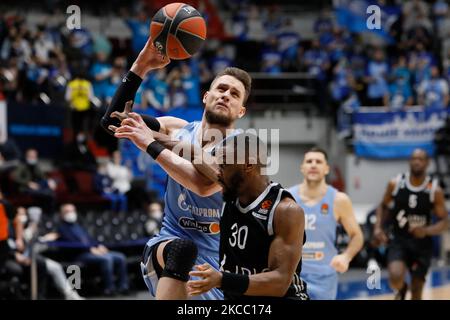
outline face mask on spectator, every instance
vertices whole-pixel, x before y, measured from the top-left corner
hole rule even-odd
[[[66,213],[63,218],[65,222],[70,223],[75,223],[77,220],[77,213],[75,211],[71,211],[71,212]]]
[[[26,224],[28,220],[28,217],[25,215],[21,215],[19,219],[22,224]]]
[[[38,159],[26,159],[26,163],[29,165],[36,165],[38,161],[36,160]]]
[[[82,134],[79,134],[76,139],[77,139],[77,142],[80,143],[84,143],[86,141],[86,137]]]

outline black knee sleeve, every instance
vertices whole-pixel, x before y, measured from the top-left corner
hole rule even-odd
[[[189,280],[189,273],[194,265],[197,257],[198,251],[196,244],[190,240],[184,239],[175,239],[166,245],[163,251],[163,255],[165,266],[162,272],[161,277],[167,277],[176,279],[185,282]]]

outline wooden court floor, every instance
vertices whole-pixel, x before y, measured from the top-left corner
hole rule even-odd
[[[426,300],[450,300],[450,284],[438,287],[426,287],[424,290],[423,295],[423,299]],[[381,295],[373,296],[365,298],[363,299],[372,300],[391,300],[395,297],[394,296],[393,294],[385,294]],[[410,298],[410,294],[409,291],[405,299],[409,300]]]

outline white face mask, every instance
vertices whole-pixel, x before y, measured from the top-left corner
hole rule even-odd
[[[151,211],[150,216],[155,219],[157,220],[161,220],[163,216],[163,212],[159,210],[153,210],[155,211]]]
[[[64,221],[68,223],[75,223],[77,220],[77,213],[74,211],[73,211],[66,213],[64,216]]]
[[[28,220],[28,217],[25,215],[21,215],[19,219],[21,220],[19,221],[23,224],[26,224]]]
[[[38,164],[36,163],[38,162],[37,159],[26,159],[27,164],[32,165]]]

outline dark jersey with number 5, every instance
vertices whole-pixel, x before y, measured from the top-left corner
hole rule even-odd
[[[268,260],[270,245],[274,238],[274,227],[273,223],[275,210],[281,200],[287,197],[294,199],[291,194],[276,183],[271,183],[255,201],[245,208],[240,207],[239,200],[224,202],[220,224],[221,235],[220,244],[220,271],[249,275],[269,271]],[[301,259],[285,297],[297,299],[307,299],[306,289],[306,285],[299,277],[301,269]],[[229,293],[224,292],[225,299],[243,298],[243,296],[235,296]],[[304,242],[306,237],[304,233]]]
[[[392,193],[393,201],[393,206],[391,212],[394,226],[393,231],[394,237],[399,237],[414,241],[429,242],[431,237],[426,237],[423,239],[415,239],[409,231],[411,228],[428,226],[431,222],[431,217],[436,189],[438,185],[438,180],[428,175],[420,186],[412,186],[410,182],[410,173],[405,173],[397,176],[395,187]]]

